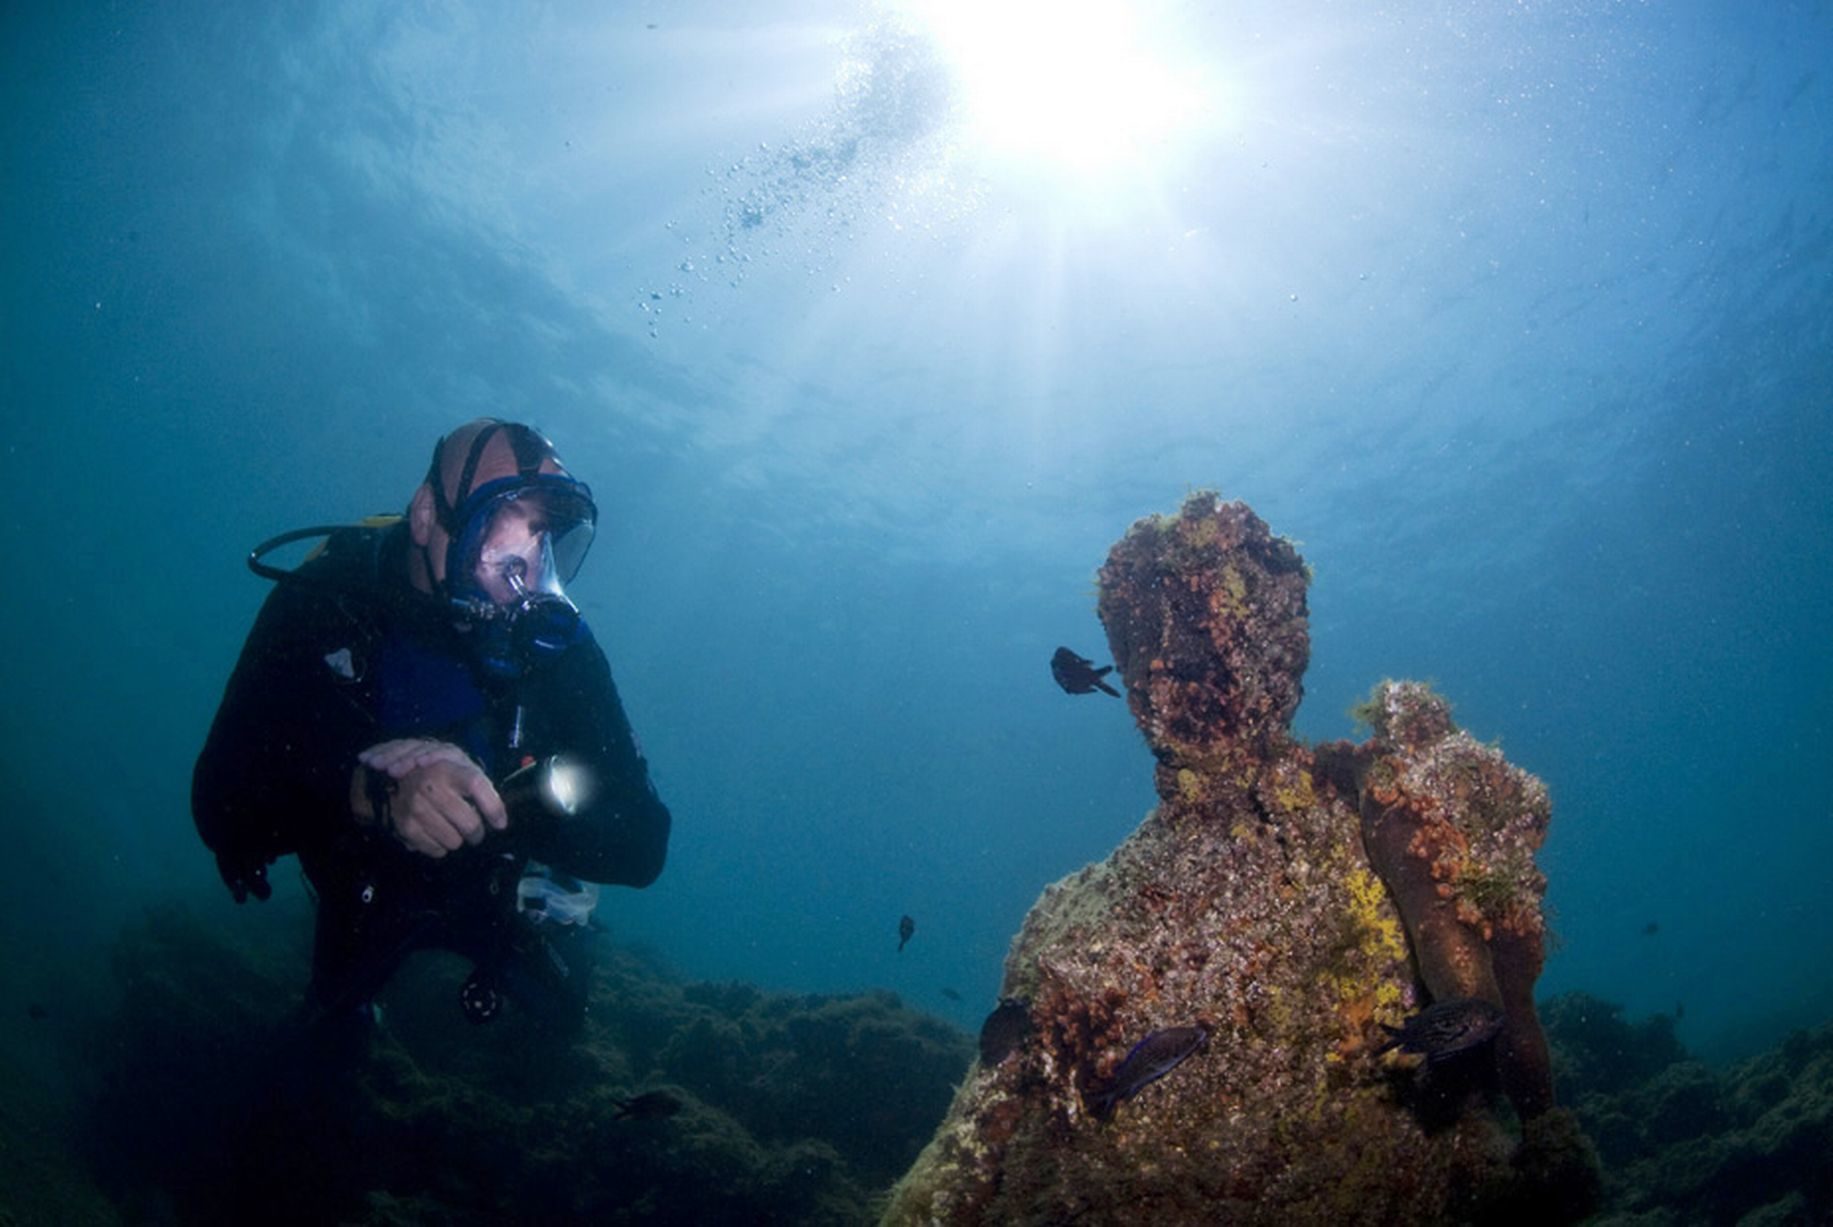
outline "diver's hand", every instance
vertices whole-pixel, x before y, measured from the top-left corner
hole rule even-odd
[[[386,773],[396,780],[401,779],[414,769],[431,763],[444,761],[462,765],[475,763],[468,754],[456,744],[428,738],[402,738],[379,743],[359,753],[358,760],[365,767]]]
[[[484,772],[466,756],[459,762],[442,757],[407,770],[399,779],[388,809],[387,822],[395,837],[411,849],[437,859],[467,843],[475,845],[483,840],[487,829],[504,830],[509,822],[500,796]]]

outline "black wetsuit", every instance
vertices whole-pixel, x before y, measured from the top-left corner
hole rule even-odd
[[[481,975],[560,1024],[571,1023],[583,1010],[586,987],[576,965],[515,911],[515,888],[528,858],[589,882],[645,887],[663,868],[671,817],[651,784],[603,655],[588,631],[559,655],[516,681],[495,680],[476,667],[446,608],[407,583],[407,525],[343,530],[268,597],[245,645],[194,771],[193,813],[201,835],[230,875],[297,852],[319,899],[312,996],[319,1010],[335,1013],[365,1005],[410,950],[424,945],[449,947],[474,960]],[[350,792],[357,753],[382,741],[426,736],[460,745],[499,783],[520,765],[559,753],[583,767],[591,787],[573,817],[519,823],[437,860],[406,849],[393,835],[351,817]]]

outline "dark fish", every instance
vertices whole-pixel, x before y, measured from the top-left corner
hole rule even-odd
[[[1494,1038],[1504,1025],[1504,1015],[1497,1006],[1479,998],[1455,998],[1436,1003],[1406,1020],[1399,1029],[1382,1024],[1391,1037],[1374,1051],[1375,1056],[1397,1047],[1405,1052],[1425,1055],[1430,1064],[1476,1047]]]
[[[44,1021],[48,1016],[48,1011],[46,1007],[39,1003],[31,1003],[28,1007],[27,1012],[29,1017],[35,1021]]]
[[[1005,997],[983,1022],[979,1037],[980,1060],[983,1066],[990,1068],[999,1064],[1016,1048],[1027,1040],[1034,1029],[1028,1000]]]
[[[1650,921],[1643,927],[1642,932],[1643,936],[1655,936],[1659,931],[1659,924],[1655,921]]]
[[[962,1000],[962,996],[960,992],[950,987],[944,987],[939,990],[945,998],[951,1001],[958,1002]]]
[[[656,1090],[642,1093],[633,1097],[616,1101],[617,1107],[613,1119],[657,1120],[672,1117],[683,1109],[682,1101],[667,1091]]]
[[[1082,657],[1065,647],[1059,647],[1052,657],[1050,666],[1053,678],[1064,691],[1071,694],[1086,694],[1098,690],[1115,697],[1120,697],[1119,692],[1102,679],[1113,670],[1113,665],[1095,668],[1090,660]]]
[[[897,949],[900,954],[904,947],[913,935],[915,930],[915,921],[908,915],[903,915],[899,923],[899,944]]]
[[[1105,1120],[1112,1115],[1118,1104],[1130,1098],[1146,1086],[1169,1073],[1185,1060],[1205,1046],[1209,1034],[1204,1027],[1193,1025],[1155,1031],[1136,1044],[1116,1069],[1105,1087],[1084,1097],[1088,1107],[1097,1120]]]

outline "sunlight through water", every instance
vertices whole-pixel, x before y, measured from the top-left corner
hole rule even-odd
[[[911,15],[930,30],[955,72],[961,94],[963,137],[968,145],[994,158],[1027,160],[1079,175],[1099,175],[1136,163],[1188,133],[1216,101],[1202,75],[1175,57],[1176,30],[1153,27],[1140,7],[1107,0],[912,0]]]

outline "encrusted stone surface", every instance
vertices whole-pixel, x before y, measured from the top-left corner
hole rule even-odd
[[[1244,505],[1194,494],[1177,515],[1137,522],[1100,569],[1100,611],[1132,711],[1154,752],[1160,805],[1110,857],[1049,887],[1031,911],[1008,956],[1002,996],[1029,1000],[1035,1032],[995,1068],[974,1067],[929,1147],[891,1195],[886,1223],[1224,1222],[1372,1223],[1458,1221],[1513,1203],[1554,1222],[1582,1210],[1588,1151],[1550,1095],[1527,1111],[1526,1148],[1482,1100],[1490,1056],[1427,1075],[1416,1057],[1375,1053],[1390,1026],[1433,999],[1415,966],[1409,924],[1364,846],[1372,781],[1465,840],[1465,856],[1440,869],[1402,848],[1465,949],[1425,954],[1484,965],[1479,991],[1509,1008],[1492,942],[1518,939],[1532,950],[1512,952],[1511,985],[1538,970],[1542,880],[1531,859],[1546,826],[1546,795],[1537,782],[1455,731],[1442,701],[1405,704],[1366,746],[1303,747],[1288,732],[1309,654],[1303,559]],[[1110,1121],[1096,1121],[1085,1102],[1139,1040],[1157,1029],[1196,1024],[1209,1030],[1208,1048],[1121,1104]],[[1450,873],[1453,898],[1440,897],[1434,872]],[[1489,793],[1464,788],[1467,772]]]

